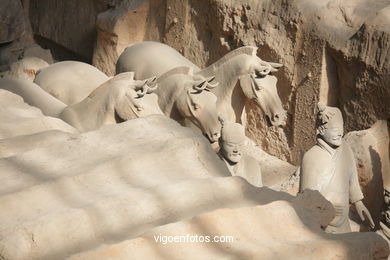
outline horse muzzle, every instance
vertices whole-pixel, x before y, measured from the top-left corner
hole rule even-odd
[[[268,120],[269,118],[269,123],[273,126],[285,126],[286,124],[287,116],[287,112],[285,111],[282,112],[273,114],[271,116],[267,115]]]
[[[219,132],[215,131],[216,132],[211,132],[206,134],[207,137],[210,143],[212,143],[217,142],[220,136],[220,130]]]

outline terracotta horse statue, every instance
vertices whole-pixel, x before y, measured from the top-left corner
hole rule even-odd
[[[220,83],[220,87],[211,90],[217,97],[217,109],[220,117],[224,120],[232,122],[245,123],[241,120],[245,115],[244,107],[249,100],[253,100],[261,109],[265,114],[270,124],[277,126],[284,125],[286,120],[286,111],[284,110],[276,88],[277,78],[271,74],[279,69],[283,64],[267,62],[262,60],[256,56],[257,47],[248,46],[239,48],[227,54],[219,60],[206,68],[202,70],[184,57],[174,49],[164,44],[156,42],[142,42],[128,46],[120,56],[116,65],[117,73],[128,71],[135,71],[135,78],[146,78],[152,75],[158,76],[173,68],[181,66],[186,66],[191,67],[194,71],[195,75],[200,75],[204,77],[215,75],[215,81]]]
[[[51,95],[68,105],[75,104],[81,101],[89,95],[94,90],[109,79],[109,77],[95,67],[89,64],[77,61],[61,61],[39,70],[35,76],[34,82]]]
[[[221,125],[218,118],[217,109],[217,98],[211,91],[217,87],[217,83],[211,84],[210,82],[214,80],[214,76],[205,78],[205,77],[193,74],[192,69],[185,67],[177,67],[165,73],[156,79],[159,86],[157,90],[155,91],[158,96],[158,102],[162,110],[166,115],[184,125],[189,121],[199,128],[202,132],[212,143],[217,141],[220,135]]]
[[[132,72],[120,74],[109,80],[93,91],[90,95],[80,102],[72,105],[68,106],[55,98],[43,90],[37,84],[21,79],[0,79],[0,89],[4,89],[19,95],[30,105],[40,108],[44,115],[60,118],[82,132],[94,130],[104,125],[118,123],[135,118],[146,116],[152,114],[163,114],[157,103],[157,95],[153,93],[157,86],[155,77],[145,80],[134,80]]]

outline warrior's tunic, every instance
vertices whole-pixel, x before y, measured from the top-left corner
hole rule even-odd
[[[347,143],[343,142],[341,146],[336,149],[331,148],[326,142],[321,139],[317,139],[317,144],[304,154],[301,166],[301,172],[300,191],[307,189],[318,190],[325,198],[331,202],[336,212],[336,216],[329,225],[326,230],[330,232],[339,233],[347,232],[351,231],[348,215],[349,211],[349,203],[354,203],[363,199],[363,195],[359,185],[357,171],[354,156],[351,149]]]
[[[239,176],[245,179],[251,184],[257,187],[262,187],[263,185],[262,180],[261,169],[259,164],[257,160],[250,156],[243,155],[238,163],[232,166],[229,165],[229,164],[223,156],[221,150],[218,154],[220,157],[226,164],[232,175],[233,176]]]

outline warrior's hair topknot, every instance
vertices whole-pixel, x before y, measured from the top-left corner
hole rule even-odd
[[[343,120],[341,112],[337,107],[330,107],[326,105],[322,102],[318,102],[317,107],[318,111],[317,116],[317,125],[320,126],[326,125],[332,118],[337,118],[342,121]]]
[[[335,115],[335,113],[330,109],[322,102],[318,102],[317,106],[318,110],[317,118],[318,122],[319,125],[323,125],[327,123],[331,117]]]

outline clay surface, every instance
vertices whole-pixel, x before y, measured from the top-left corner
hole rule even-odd
[[[198,216],[190,220],[178,222],[153,229],[140,237],[93,251],[73,256],[71,260],[92,259],[103,257],[110,259],[123,259],[129,257],[136,259],[179,259],[184,256],[188,259],[276,259],[290,259],[295,258],[308,259],[380,259],[386,257],[381,248],[370,249],[366,248],[367,244],[378,243],[380,239],[368,233],[350,233],[336,238],[334,235],[322,234],[319,230],[317,220],[307,219],[302,222],[303,212],[311,206],[301,204],[314,202],[299,198],[290,202],[284,201],[276,201],[270,204],[234,209],[220,209],[216,211]],[[207,236],[212,237],[227,234],[234,238],[233,242],[215,243],[211,246],[207,243],[196,242],[172,243],[165,244],[156,242],[159,236],[183,236],[182,240],[188,236],[194,241],[200,241]],[[283,223],[290,232],[280,232],[279,228],[274,226],[276,222]],[[352,244],[361,246],[357,248],[348,246]],[[255,221],[261,217],[261,222]],[[288,219],[281,217],[288,215]],[[259,236],[260,232],[264,236]],[[178,242],[181,237],[177,237]],[[239,224],[239,228],[235,225]]]
[[[45,116],[38,108],[32,107],[25,103],[21,97],[0,88],[1,107],[0,108],[1,117],[0,132],[0,138],[2,139],[1,154],[7,154],[12,153],[5,147],[10,147],[11,151],[21,149],[20,147],[15,144],[5,144],[3,139],[16,137],[20,136],[29,135],[51,130],[57,130],[68,133],[77,133],[77,130],[60,119]],[[27,143],[22,146],[26,147]]]
[[[74,61],[64,61],[53,64],[46,68],[40,70],[34,81],[38,85],[45,91],[64,103],[68,105],[74,104],[79,102],[86,98],[89,94],[103,83],[109,79],[109,77],[91,65],[85,63]]]

